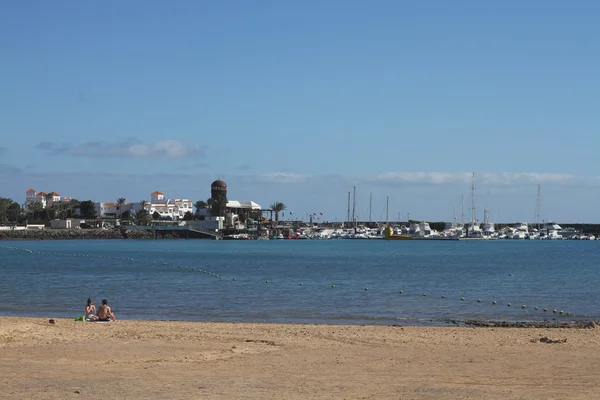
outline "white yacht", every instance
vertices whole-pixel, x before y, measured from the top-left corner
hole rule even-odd
[[[512,239],[528,239],[529,237],[529,229],[528,224],[523,222],[524,223],[516,224],[513,234]]]
[[[487,209],[485,209],[484,212],[484,221],[482,225],[482,229],[484,237],[491,238],[497,236],[495,229],[495,225],[494,223],[489,221],[489,213]]]
[[[562,227],[555,222],[551,221],[547,221],[542,228],[540,232],[540,238],[548,240],[563,240],[561,233],[563,231]]]

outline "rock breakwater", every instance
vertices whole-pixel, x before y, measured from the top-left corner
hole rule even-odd
[[[112,230],[92,229],[44,229],[42,230],[18,230],[0,231],[0,240],[70,240],[93,239],[154,239],[155,235],[153,231],[147,230],[111,229]],[[157,237],[163,239],[176,238],[180,236],[171,235],[160,235]]]

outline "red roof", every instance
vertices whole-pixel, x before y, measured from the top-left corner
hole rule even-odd
[[[25,193],[35,193],[35,190],[34,189],[30,189]]]
[[[50,195],[55,196],[59,196],[60,198],[60,194],[57,193],[53,191],[53,192],[50,193]]]
[[[163,195],[163,193],[159,191],[156,191],[151,194],[153,195]]]
[[[42,192],[37,193],[38,196],[46,196],[46,193],[42,191]]]

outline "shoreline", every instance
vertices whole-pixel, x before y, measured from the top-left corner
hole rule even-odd
[[[175,319],[135,319],[124,317],[123,321],[138,322],[182,323],[213,324],[223,324],[227,325],[246,324],[294,326],[321,326],[338,327],[342,326],[404,327],[437,328],[486,328],[509,329],[591,329],[600,328],[600,321],[588,320],[570,320],[566,321],[550,320],[522,320],[518,321],[486,319],[466,319],[462,320],[450,319],[436,321],[430,320],[425,323],[417,319],[405,319],[396,321],[376,322],[364,320],[354,322],[343,321],[339,322],[328,322],[323,320],[307,321],[275,321],[263,320],[259,321],[241,320],[197,320]],[[5,319],[24,319],[47,320],[51,319],[69,321],[75,318],[60,316],[42,316],[34,314],[19,314],[8,312],[5,308],[4,314],[0,313],[0,320]]]
[[[126,398],[228,399],[235,398],[255,399],[270,398],[302,399],[373,398],[433,398],[440,399],[471,398],[594,398],[600,381],[595,365],[600,361],[600,329],[540,328],[440,327],[352,325],[274,324],[119,320],[105,324],[58,319],[52,324],[45,318],[0,317],[0,382],[5,399]]]

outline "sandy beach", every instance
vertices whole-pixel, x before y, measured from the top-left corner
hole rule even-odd
[[[600,398],[600,376],[597,371],[600,354],[600,329],[562,329],[304,325],[246,324],[151,321],[118,321],[107,325],[59,319],[52,326],[47,319],[1,317],[0,322],[0,387],[3,399],[152,399],[156,398],[183,399],[437,399]],[[565,343],[546,343],[538,340],[545,337],[555,340],[567,339]]]

